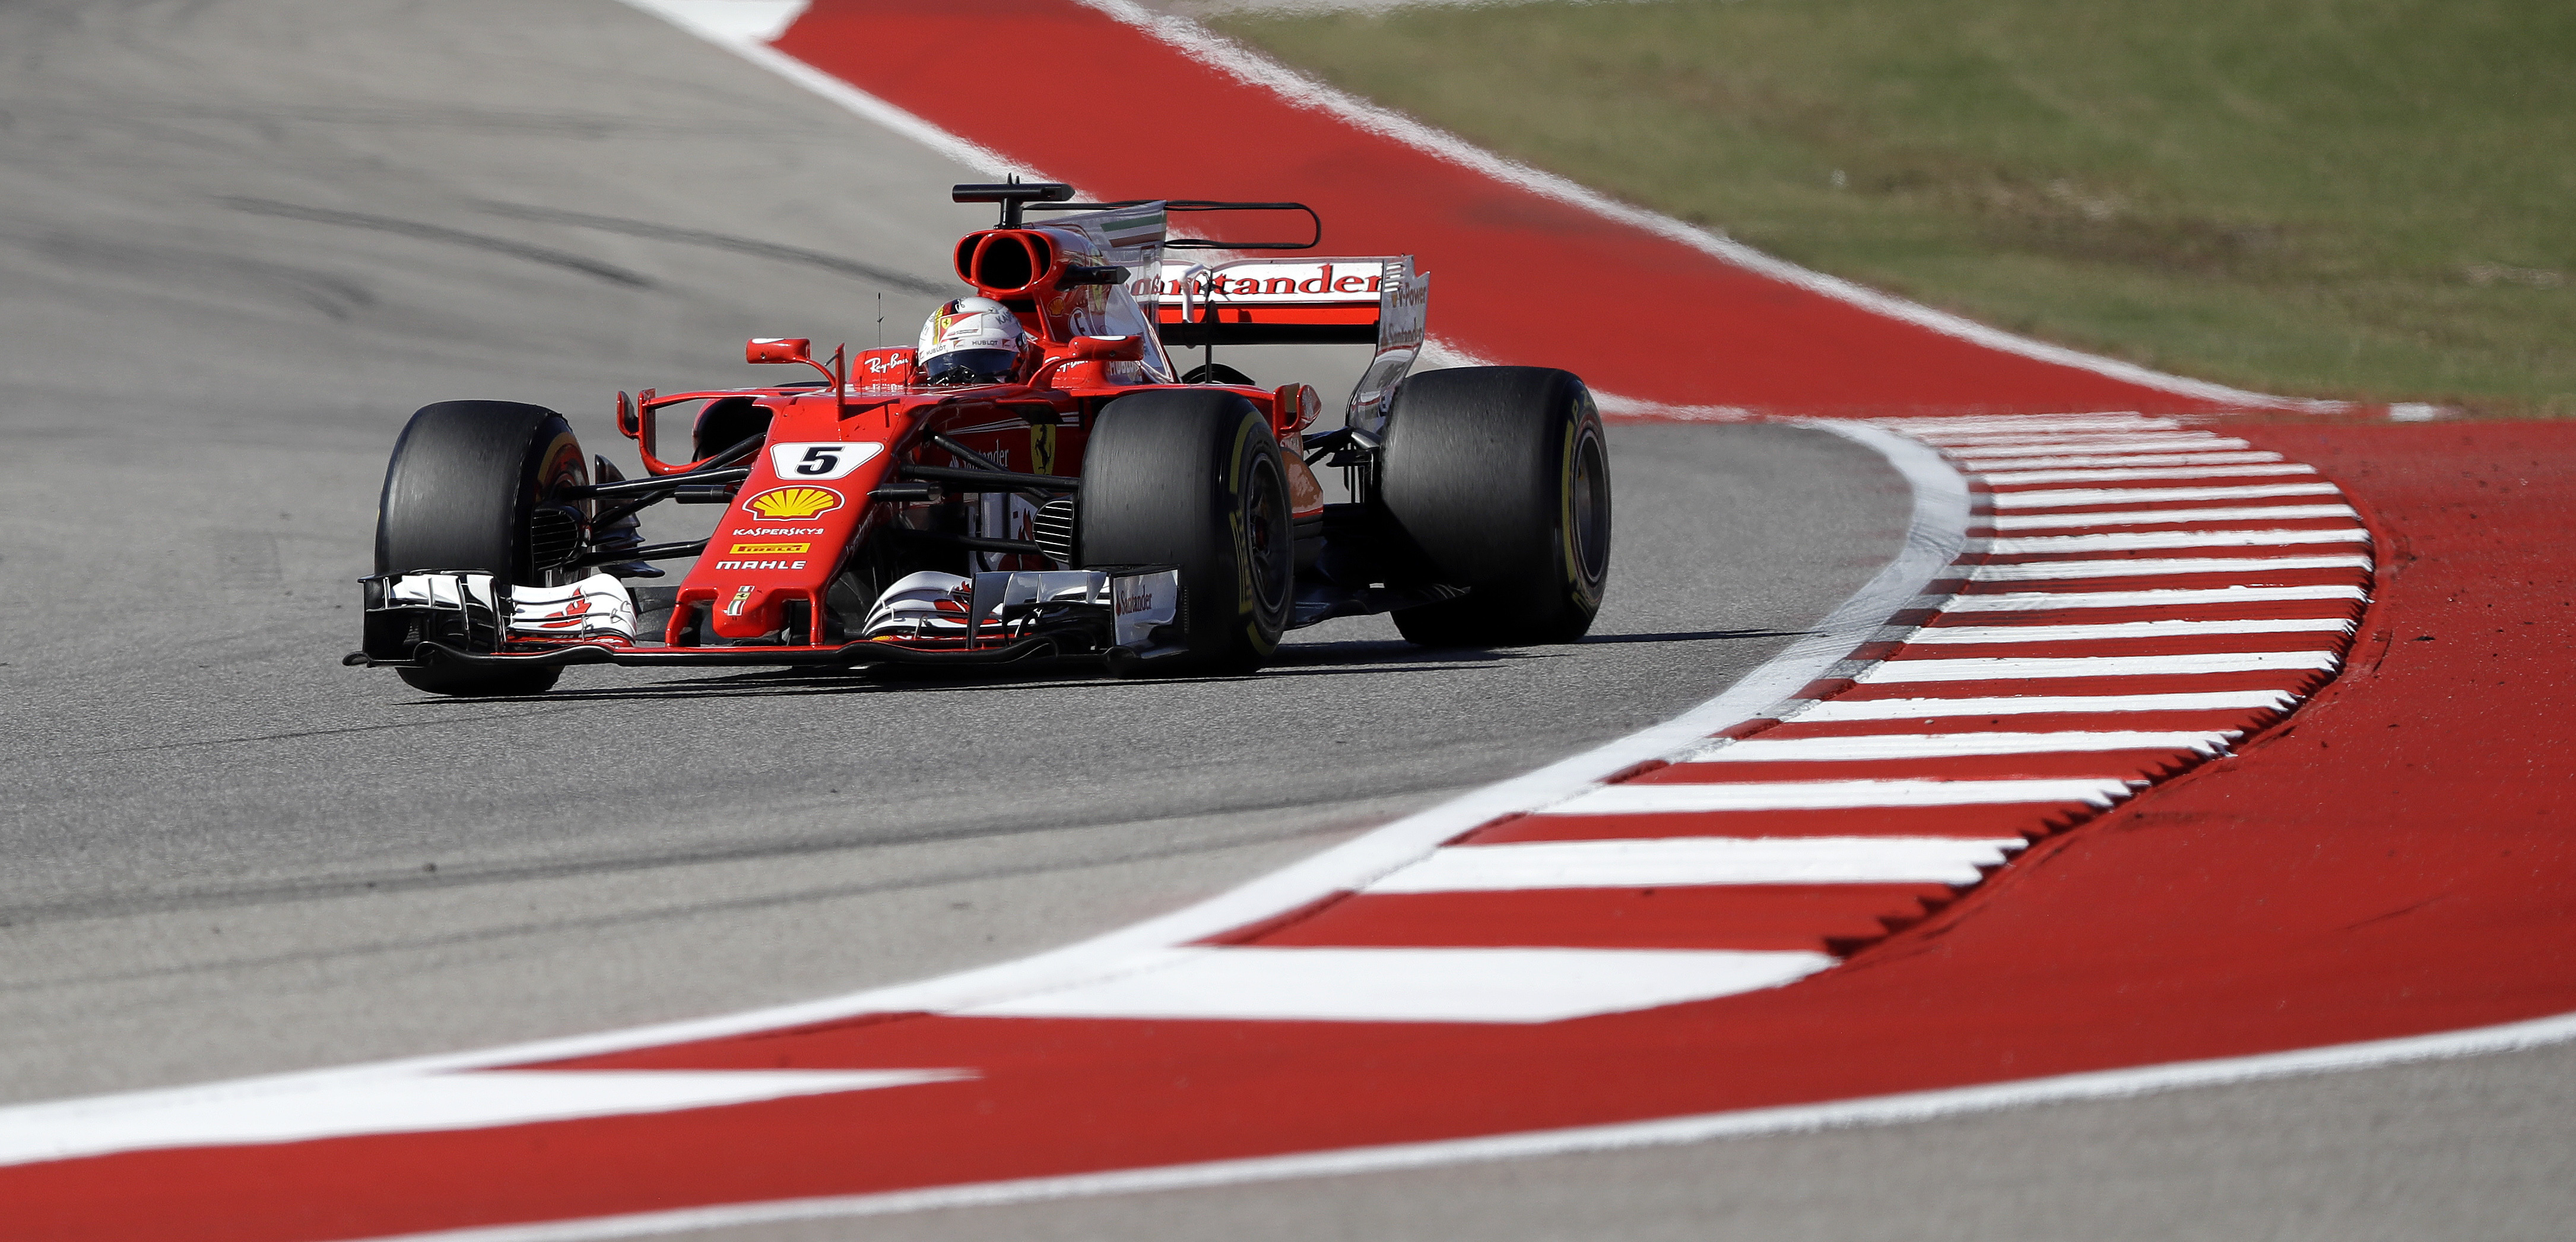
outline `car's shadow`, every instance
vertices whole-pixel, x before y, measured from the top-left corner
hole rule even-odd
[[[1604,644],[1684,642],[1773,638],[1793,638],[1810,636],[1814,631],[1755,630],[1727,630],[1599,635],[1588,635],[1578,645],[1586,646]]]
[[[834,670],[790,669],[761,670],[633,684],[558,689],[539,696],[476,698],[427,697],[416,702],[424,706],[518,702],[566,704],[582,702],[682,701],[695,699],[980,692],[1000,688],[1022,691],[1077,690],[1094,693],[1117,687],[1162,684],[1219,684],[1295,677],[1405,675],[1464,672],[1526,661],[1566,659],[1583,647],[1610,644],[1700,642],[1796,637],[1805,632],[1760,629],[1591,635],[1573,645],[1548,647],[1427,649],[1392,640],[1299,643],[1283,646],[1270,664],[1252,675],[1111,678],[1090,658],[1057,658],[984,668],[931,668],[896,666]]]

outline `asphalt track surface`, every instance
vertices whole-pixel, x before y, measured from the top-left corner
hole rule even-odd
[[[1353,624],[1260,683],[1125,687],[1058,680],[961,688],[575,674],[566,697],[459,709],[327,663],[347,642],[346,599],[385,442],[416,400],[473,391],[560,403],[605,448],[600,391],[720,371],[728,338],[853,320],[854,300],[917,306],[955,219],[919,194],[957,171],[618,9],[519,17],[497,51],[495,10],[96,6],[5,13],[0,229],[13,545],[0,558],[10,704],[0,1000],[6,1099],[29,1099],[455,1047],[810,996],[1000,958],[1165,908],[1461,786],[1519,770],[1703,698],[1869,574],[1900,521],[1903,499],[1856,449],[1792,430],[1622,429],[1622,560],[1608,644],[1468,661],[1424,660]],[[2569,1054],[2553,1052],[1837,1135],[871,1221],[868,1236],[1075,1236],[1228,1230],[1260,1236],[2072,1236],[2563,1236]],[[818,277],[732,242],[795,245],[897,270]],[[918,694],[951,731],[935,737],[887,707]],[[783,168],[821,187],[807,200],[749,182]],[[853,821],[851,772],[890,810]],[[851,1237],[848,1225],[761,1231],[771,1237]],[[1056,797],[1024,797],[1054,773],[1081,781]]]
[[[440,1050],[789,1001],[991,962],[1174,907],[1459,789],[1508,776],[1671,715],[1719,690],[1876,572],[1903,533],[1905,488],[1867,449],[1796,427],[1623,427],[1614,434],[1621,539],[1610,609],[1579,648],[1422,654],[1374,619],[1310,629],[1259,679],[1121,684],[1076,672],[962,683],[577,669],[547,698],[477,703],[420,696],[386,674],[344,669],[385,449],[412,405],[448,396],[514,396],[569,410],[593,450],[620,451],[603,411],[615,387],[734,380],[733,343],[754,333],[866,331],[882,290],[894,338],[938,295],[945,249],[982,211],[943,202],[954,168],[647,18],[607,3],[536,13],[446,6],[82,6],[10,11],[5,245],[9,440],[8,662],[0,981],[0,1096],[24,1100]],[[841,256],[824,271],[756,252],[755,242]]]

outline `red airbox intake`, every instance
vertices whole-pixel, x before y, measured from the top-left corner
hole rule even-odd
[[[970,234],[961,240],[956,252],[956,269],[961,278],[988,294],[1025,294],[1052,274],[1058,259],[1053,245],[1044,234],[1032,230],[996,229]]]

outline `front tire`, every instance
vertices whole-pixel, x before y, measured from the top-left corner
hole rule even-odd
[[[397,440],[381,492],[375,566],[379,574],[427,570],[487,572],[514,585],[549,585],[557,562],[569,558],[579,534],[580,511],[555,495],[563,485],[587,483],[587,468],[579,445],[563,416],[541,406],[495,400],[434,403],[417,411]],[[406,683],[426,692],[465,696],[536,694],[553,687],[561,672],[555,667],[492,669],[448,664],[396,670]]]
[[[1294,571],[1288,488],[1279,449],[1266,418],[1241,395],[1227,392],[1160,389],[1128,394],[1104,407],[1084,447],[1078,546],[1086,566],[1167,565],[1180,571],[1179,625],[1186,653],[1114,670],[1121,675],[1244,672],[1260,667],[1275,652],[1293,606]]]
[[[1611,495],[1606,440],[1596,405],[1580,379],[1566,371],[1529,367],[1469,367],[1427,372],[1404,380],[1389,415],[1380,467],[1379,495],[1389,517],[1441,581],[1468,588],[1464,597],[1393,613],[1399,632],[1417,645],[1481,647],[1575,642],[1586,633],[1600,607],[1608,574],[1611,534]]]

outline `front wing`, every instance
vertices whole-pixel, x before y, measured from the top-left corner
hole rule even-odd
[[[636,606],[622,583],[604,573],[561,588],[516,587],[480,572],[432,571],[379,575],[364,579],[364,649],[344,657],[344,665],[423,668],[449,663],[495,667],[587,664],[848,667],[871,664],[983,665],[1058,655],[1099,655],[1112,661],[1149,660],[1177,653],[1178,573],[1147,565],[1130,569],[916,575],[897,586],[920,606],[872,613],[867,631],[850,641],[743,640],[721,645],[673,645],[635,641]]]

